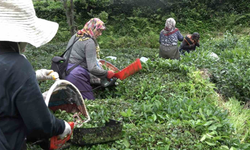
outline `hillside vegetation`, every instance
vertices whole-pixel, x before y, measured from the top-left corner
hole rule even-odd
[[[80,147],[73,145],[69,149],[75,150],[86,149],[202,149],[250,149],[249,129],[250,125],[249,119],[250,117],[249,110],[244,108],[238,100],[246,102],[249,92],[248,88],[249,80],[248,74],[250,38],[246,36],[240,37],[226,32],[223,39],[208,39],[203,43],[201,47],[194,52],[181,57],[181,61],[173,60],[167,60],[158,58],[158,49],[144,48],[124,48],[102,49],[101,57],[112,56],[117,57],[117,60],[106,59],[121,69],[133,62],[136,58],[145,57],[150,58],[147,62],[142,64],[142,70],[136,74],[122,81],[118,81],[119,85],[113,88],[108,88],[94,92],[97,100],[93,101],[85,101],[86,105],[91,117],[91,121],[88,124],[92,126],[101,125],[110,118],[118,120],[123,122],[123,138],[114,142],[92,146]],[[26,55],[36,69],[41,68],[49,68],[52,56],[57,55],[64,51],[66,43],[52,43],[37,49],[30,47],[27,51]],[[52,83],[49,81],[40,85],[43,91],[47,90]],[[209,56],[212,51],[219,56],[219,60]],[[65,114],[62,118],[68,118]]]
[[[119,150],[149,149],[162,150],[242,150],[250,150],[250,138],[249,134],[250,128],[250,86],[250,41],[249,14],[250,2],[243,0],[233,1],[199,0],[183,0],[179,1],[167,0],[88,0],[84,1],[74,0],[74,23],[69,25],[65,14],[70,8],[70,0],[64,0],[68,6],[64,9],[62,1],[33,0],[38,17],[58,22],[60,26],[57,34],[51,42],[37,49],[29,45],[25,54],[35,69],[50,68],[52,56],[60,55],[64,52],[72,30],[81,29],[86,22],[93,17],[99,17],[106,23],[107,29],[98,40],[101,48],[101,58],[110,62],[121,70],[138,58],[145,57],[149,59],[146,63],[142,63],[142,70],[130,77],[122,81],[118,80],[118,86],[96,90],[95,93],[96,101],[85,101],[91,120],[84,127],[102,126],[109,119],[121,120],[123,124],[123,137],[113,142],[89,146],[83,146],[71,145],[69,150],[98,150],[102,149]],[[159,32],[164,28],[165,20],[172,16],[177,22],[176,26],[184,36],[189,33],[199,32],[201,36],[201,46],[191,53],[181,56],[181,60],[172,60],[158,58]],[[40,84],[42,93],[48,90],[54,81],[46,81]],[[60,118],[70,121],[70,115],[61,110],[54,114]],[[28,149],[40,149],[39,146],[29,143]],[[116,60],[105,58],[108,56],[116,56]],[[219,58],[211,57],[211,53],[217,54]]]

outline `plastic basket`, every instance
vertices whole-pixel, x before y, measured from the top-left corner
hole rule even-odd
[[[102,68],[104,66],[108,68],[108,70],[111,70],[115,72],[119,72],[120,70],[112,64],[109,62],[105,60],[100,59],[99,61],[102,65]]]

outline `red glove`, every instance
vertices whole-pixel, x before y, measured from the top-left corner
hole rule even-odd
[[[112,71],[110,69],[107,73],[107,78],[110,79],[116,74]]]

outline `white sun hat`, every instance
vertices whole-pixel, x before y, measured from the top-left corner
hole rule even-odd
[[[0,0],[0,41],[26,42],[36,47],[39,47],[49,42],[54,37],[57,32],[59,26],[58,23],[53,22],[38,18],[36,15],[33,4],[32,0]]]

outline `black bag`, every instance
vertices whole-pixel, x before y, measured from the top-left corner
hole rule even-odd
[[[59,74],[59,78],[62,79],[64,79],[66,75],[66,70],[68,63],[66,63],[66,59],[63,59],[65,58],[58,56],[56,56],[52,58],[51,69],[58,73]]]
[[[51,65],[51,69],[59,74],[59,78],[62,79],[64,79],[70,72],[71,71],[81,63],[82,62],[80,62],[76,64],[68,70],[67,69],[69,59],[71,51],[72,51],[72,48],[75,42],[78,41],[79,37],[78,39],[74,41],[70,47],[60,56],[54,56],[52,59]],[[67,59],[63,58],[64,54],[69,50],[70,50]]]

